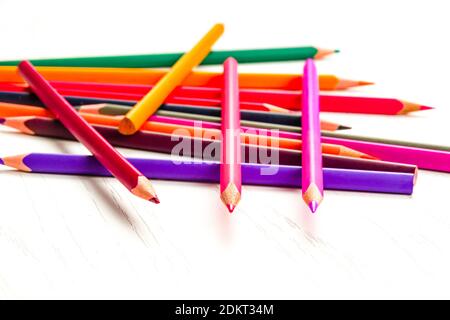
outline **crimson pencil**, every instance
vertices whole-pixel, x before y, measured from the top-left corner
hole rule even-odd
[[[221,154],[220,179],[220,187],[221,199],[228,209],[231,214],[240,200],[241,196],[241,174],[240,121],[239,98],[238,68],[237,61],[233,58],[228,58],[224,63],[224,78],[221,131],[222,135]]]
[[[321,141],[319,115],[320,111],[319,102],[319,94],[317,72],[313,60],[309,59],[305,62],[304,70],[303,85],[302,108],[302,139],[302,193],[303,199],[313,213],[316,211],[323,198],[323,179],[322,162]]]
[[[89,124],[77,113],[74,109],[37,71],[28,61],[24,61],[19,64],[18,68],[20,73],[36,94],[48,108],[56,116],[73,135],[79,141],[91,151],[96,158],[128,189],[135,195],[153,202],[160,203],[149,180],[134,167],[122,156]]]

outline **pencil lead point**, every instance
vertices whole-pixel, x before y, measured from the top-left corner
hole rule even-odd
[[[0,165],[4,165],[4,163],[3,158],[0,158]]]
[[[148,200],[156,204],[159,204],[160,202],[159,198],[156,196]]]
[[[315,48],[317,49],[317,53],[315,54],[314,59],[321,59],[329,55],[336,53],[336,50],[325,49],[319,48]]]
[[[423,106],[420,106],[420,110],[422,111],[423,110],[430,110],[435,109],[433,107],[425,106],[421,105]]]
[[[227,210],[228,208],[229,213],[233,213],[233,212],[236,207],[236,206],[232,204],[228,204],[227,206],[226,204]]]
[[[358,85],[361,86],[365,86],[372,85],[376,84],[374,82],[364,81],[358,81]]]
[[[3,124],[5,122],[5,118],[0,118],[0,124]]]
[[[370,155],[365,154],[361,155],[362,160],[363,159],[374,160],[379,160],[379,158],[374,157]]]
[[[317,209],[319,204],[318,203],[317,201],[312,201],[309,203],[309,207],[312,213],[315,213]]]
[[[343,125],[339,125],[337,129],[340,130],[347,130],[352,129],[352,127]]]

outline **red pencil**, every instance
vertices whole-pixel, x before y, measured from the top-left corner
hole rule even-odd
[[[321,112],[338,112],[372,114],[378,114],[397,115],[411,112],[431,109],[430,107],[394,98],[383,98],[333,95],[320,95]],[[300,91],[248,89],[240,89],[240,109],[245,110],[256,110],[286,112],[290,110],[301,111],[301,96]],[[85,97],[137,101],[141,99],[143,95],[140,90],[152,87],[129,85],[103,84],[60,82],[51,82],[61,95],[68,96]],[[221,88],[191,87],[177,87],[166,100],[166,103],[173,103],[206,106],[220,106],[221,100]],[[27,92],[27,87],[22,84],[12,83],[0,83],[0,91],[15,92]]]
[[[224,63],[224,76],[223,99],[221,114],[222,116],[222,136],[221,153],[220,176],[220,186],[221,198],[231,214],[241,198],[241,159],[240,136],[240,120],[239,97],[238,70],[238,66],[237,61],[233,58],[228,58]]]
[[[121,155],[89,124],[78,114],[75,110],[37,71],[29,61],[24,61],[19,64],[18,68],[21,75],[49,110],[53,112],[64,125],[97,159],[106,168],[123,184],[135,195],[158,204],[159,200],[149,180],[133,166]]]

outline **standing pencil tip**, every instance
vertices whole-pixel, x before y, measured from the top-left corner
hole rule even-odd
[[[137,196],[144,199],[152,202],[156,204],[160,204],[159,198],[157,197],[152,185],[150,181],[144,176],[139,176],[138,179],[136,186],[132,189],[131,190],[132,193]]]
[[[226,204],[227,210],[228,208],[229,213],[233,213],[233,212],[236,207],[236,206],[232,204],[228,204],[227,206]]]
[[[308,206],[309,206],[310,209],[312,213],[315,213],[319,205],[317,201],[311,201]]]

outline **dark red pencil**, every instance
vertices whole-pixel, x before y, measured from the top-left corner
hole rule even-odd
[[[21,75],[40,99],[46,106],[81,143],[92,153],[103,166],[109,170],[113,176],[117,178],[121,183],[135,195],[155,203],[160,203],[150,181],[132,165],[119,153],[89,124],[78,114],[75,110],[38,72],[31,63],[27,61],[22,61],[18,67]]]

